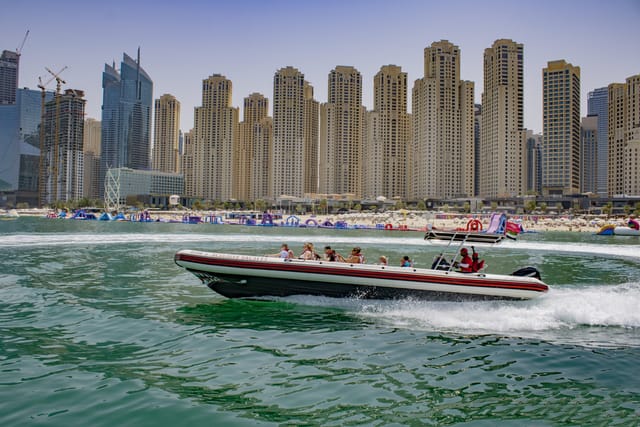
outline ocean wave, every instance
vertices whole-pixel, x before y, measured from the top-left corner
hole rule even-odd
[[[311,240],[325,244],[354,244],[384,247],[391,245],[405,247],[418,247],[442,250],[443,246],[439,243],[425,243],[422,238],[408,237],[358,236],[328,234],[324,235],[288,235],[276,237],[272,235],[242,234],[228,234],[186,233],[182,234],[154,233],[111,233],[99,234],[77,233],[70,234],[52,233],[42,234],[17,234],[0,236],[0,247],[64,246],[69,245],[114,245],[126,243],[132,244],[181,243],[203,244],[218,243],[255,243],[258,251],[263,252],[264,242],[274,246],[274,240],[293,243]],[[551,252],[577,254],[590,254],[640,259],[640,251],[630,250],[629,245],[597,244],[578,242],[536,242],[524,241],[507,241],[497,245],[475,244],[477,248],[498,252],[505,251]]]
[[[362,317],[393,327],[421,330],[429,330],[461,334],[487,334],[539,339],[553,342],[595,347],[640,347],[640,295],[640,283],[626,283],[617,285],[559,287],[550,290],[546,295],[534,300],[522,301],[460,302],[435,302],[410,300],[388,301],[338,300],[329,298],[303,297],[287,298],[297,302],[312,305],[329,305],[341,308]]]

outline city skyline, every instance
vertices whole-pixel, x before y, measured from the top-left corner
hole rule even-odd
[[[483,53],[497,39],[506,38],[524,45],[524,127],[542,133],[542,70],[549,61],[563,59],[581,68],[581,116],[586,115],[587,93],[640,72],[640,56],[620,53],[637,51],[640,29],[636,24],[640,15],[640,3],[636,0],[617,0],[603,4],[594,1],[578,2],[542,2],[523,4],[501,1],[482,2],[454,1],[445,4],[405,0],[390,5],[380,1],[353,1],[344,4],[336,1],[311,2],[300,5],[288,0],[268,2],[244,1],[236,4],[189,1],[177,6],[147,1],[128,3],[116,1],[106,5],[90,5],[74,0],[57,2],[56,7],[46,10],[47,2],[29,1],[14,5],[0,17],[0,33],[3,43],[2,49],[13,50],[19,46],[27,29],[31,32],[22,50],[19,87],[36,88],[39,75],[46,81],[49,76],[44,66],[56,71],[65,66],[70,67],[61,75],[68,83],[63,87],[85,91],[87,117],[99,119],[102,101],[101,70],[125,52],[132,54],[141,47],[141,66],[154,77],[154,100],[166,93],[175,96],[182,106],[181,127],[185,132],[193,127],[193,110],[200,105],[202,80],[213,74],[224,74],[234,85],[232,106],[242,108],[242,99],[253,93],[261,93],[273,103],[273,77],[277,70],[289,66],[297,68],[314,88],[314,98],[321,103],[327,102],[327,76],[338,65],[354,66],[363,76],[363,103],[368,110],[373,110],[373,77],[383,65],[395,64],[408,74],[409,87],[421,77],[424,48],[440,40],[448,40],[461,50],[461,79],[475,82],[475,99],[480,100],[483,89]]]

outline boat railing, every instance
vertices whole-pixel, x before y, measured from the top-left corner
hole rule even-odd
[[[447,271],[451,272],[455,266],[459,252],[461,248],[466,242],[470,234],[468,231],[460,231],[456,230],[452,236],[444,250],[440,254],[436,264],[433,269],[437,270],[444,260],[445,261],[448,254],[448,250],[459,235],[463,237],[460,242],[454,254],[453,258],[449,264]]]

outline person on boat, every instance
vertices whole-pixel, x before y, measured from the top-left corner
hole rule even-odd
[[[275,254],[270,254],[266,256],[274,257],[278,257],[282,259],[290,259],[294,258],[294,256],[293,251],[290,250],[287,244],[282,244],[280,250],[280,252]]]
[[[303,246],[303,251],[299,258],[305,260],[315,260],[320,259],[319,255],[315,252],[313,244],[310,242],[306,242]]]
[[[355,263],[364,264],[365,262],[365,258],[361,251],[361,247],[354,247],[351,252],[351,254],[349,257],[345,258],[344,262],[351,263]]]
[[[457,264],[457,266],[460,270],[460,272],[467,273],[473,272],[472,267],[472,260],[468,253],[468,251],[465,247],[460,250],[461,260]]]
[[[413,262],[411,261],[409,256],[405,255],[402,259],[401,262],[401,267],[413,267]]]
[[[341,261],[339,262],[344,262],[344,260],[343,256],[338,253],[329,246],[325,246],[325,251],[324,249],[325,255],[325,260],[332,262]]]
[[[476,252],[474,247],[472,245],[472,262],[471,264],[472,272],[477,272],[481,271],[484,267],[485,265],[485,261],[479,259],[479,255],[478,252]]]
[[[441,253],[435,257],[431,267],[431,269],[445,270],[449,270],[450,266],[450,264],[444,257],[442,253]]]
[[[379,257],[379,261],[378,264],[380,265],[387,266],[388,264],[388,260],[386,256],[383,255]]]

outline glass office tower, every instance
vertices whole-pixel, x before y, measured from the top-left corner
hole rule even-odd
[[[150,166],[150,149],[151,117],[153,82],[149,76],[140,65],[140,56],[138,50],[138,59],[134,60],[125,53],[119,71],[112,65],[105,64],[103,75],[102,135],[101,140],[100,196],[104,196],[104,179],[106,171],[111,168],[126,167],[139,170],[148,170]]]

